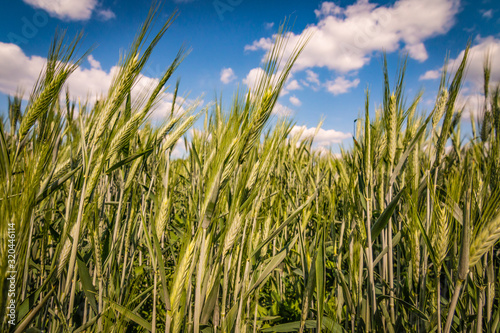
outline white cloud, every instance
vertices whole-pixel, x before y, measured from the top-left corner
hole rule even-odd
[[[325,83],[327,90],[335,95],[343,94],[349,92],[350,89],[357,87],[361,80],[357,79],[357,78],[351,81],[342,76],[339,77],[338,77],[333,81],[328,81]]]
[[[13,44],[0,42],[0,91],[6,94],[15,95],[19,88],[24,92],[24,98],[29,94],[46,62],[46,59],[38,56],[26,56],[19,46]],[[79,99],[83,102],[87,101],[91,103],[95,102],[98,97],[106,95],[111,84],[114,76],[119,71],[119,67],[115,66],[108,71],[101,69],[100,64],[91,54],[87,59],[91,65],[90,69],[78,67],[67,80],[67,85],[72,99]],[[170,113],[173,93],[163,93],[162,97],[157,106],[150,116],[154,120],[160,120],[164,119],[166,115]],[[133,98],[140,96],[144,91],[148,91],[158,83],[158,79],[140,75],[138,81],[134,86],[132,92]],[[178,102],[185,101],[180,97],[178,97]],[[176,111],[183,110],[181,108]]]
[[[325,17],[331,15],[340,15],[342,12],[342,8],[336,5],[335,3],[331,2],[323,2],[319,10],[314,10],[315,14],[318,18]]]
[[[19,87],[26,93],[30,91],[46,61],[43,57],[35,56],[27,57],[20,47],[14,44],[0,42],[0,91],[6,94],[14,95]]]
[[[426,49],[423,43],[418,43],[416,44],[409,44],[405,46],[405,50],[411,58],[412,58],[421,62],[427,60],[428,56]]]
[[[491,19],[493,16],[493,10],[491,9],[489,10],[480,10],[480,12],[484,18]]]
[[[313,151],[318,153],[320,156],[325,157],[331,157],[335,159],[339,159],[342,158],[342,154],[340,153],[333,153],[331,149],[323,146],[313,146]]]
[[[300,100],[300,99],[295,96],[291,96],[289,99],[290,103],[291,103],[296,106],[297,106],[297,107],[302,105],[301,101]]]
[[[100,69],[101,69],[101,65],[99,61],[95,60],[96,59],[92,56],[94,55],[89,55],[87,58],[88,61],[91,66],[91,68]]]
[[[274,26],[274,22],[267,22],[269,23],[264,23],[265,30],[266,29],[272,29]]]
[[[48,12],[52,16],[54,16],[60,19],[75,20],[88,20],[98,5],[98,0],[26,0],[22,0],[26,3],[36,8],[42,9]],[[110,19],[115,17],[114,13],[109,10],[99,9],[97,12],[100,17],[104,19]]]
[[[271,39],[269,38],[264,38],[264,37],[256,41],[255,41],[251,44],[253,45],[246,45],[244,48],[245,51],[256,51],[260,49],[268,50],[272,47],[273,43]]]
[[[314,34],[297,61],[294,70],[301,70],[314,67],[325,67],[331,70],[346,72],[359,69],[368,63],[375,52],[384,50],[388,52],[393,52],[399,50],[402,44],[411,57],[419,61],[426,60],[427,54],[423,42],[429,38],[446,33],[454,23],[454,19],[459,9],[459,0],[398,0],[393,5],[381,6],[370,3],[366,0],[359,0],[352,5],[345,7],[340,7],[330,2],[323,3],[320,9],[315,12],[319,20],[317,24],[310,25],[300,34],[289,33],[290,39],[288,43],[287,56],[292,52],[292,48],[303,37],[312,33]],[[262,38],[245,47],[245,50],[269,50],[272,44],[272,38]]]
[[[498,66],[500,59],[500,39],[490,36],[485,38],[477,37],[475,41],[475,45],[471,47],[468,60],[468,65],[466,70],[464,86],[457,98],[456,104],[457,108],[464,107],[463,119],[469,119],[472,117],[481,117],[484,106],[484,62],[488,54],[491,63],[490,86],[494,89],[500,82],[500,66]],[[453,75],[463,59],[464,51],[463,49],[455,59],[451,59],[448,63],[448,71],[449,75]],[[436,70],[428,71],[419,78],[426,79],[438,78],[441,74],[443,68]]]
[[[479,93],[469,93],[465,92],[460,93],[457,97],[456,103],[457,109],[463,107],[464,109],[462,116],[462,118],[467,120],[472,118],[476,119],[479,115],[480,119],[484,110],[484,101],[485,103],[484,95]]]
[[[351,137],[351,134],[338,131],[331,129],[327,130],[320,128],[314,138],[314,142],[318,147],[322,147],[324,148],[329,147],[333,144],[337,144],[342,142],[342,141]],[[301,132],[301,139],[305,139],[314,135],[316,131],[316,127],[309,128],[306,126],[299,126],[295,125],[292,129],[289,136],[294,136]]]
[[[438,79],[441,75],[441,74],[440,70],[429,70],[419,77],[419,80],[431,80]]]
[[[264,75],[266,75],[264,70],[262,68],[258,67],[250,70],[246,77],[242,80],[244,84],[245,84],[250,88],[254,88],[258,82],[259,79]]]
[[[171,153],[171,158],[175,159],[179,158],[183,158],[185,157],[187,152],[185,148],[185,142],[184,138],[180,138],[174,146]]]
[[[319,79],[319,75],[313,71],[311,70],[306,70],[307,77],[306,80],[311,83],[317,85],[321,84],[320,83]]]
[[[36,8],[43,9],[51,15],[64,20],[73,20],[77,21],[88,20],[92,16],[92,12],[97,11],[97,13],[101,19],[108,20],[114,18],[115,14],[109,9],[97,9],[98,4],[97,0],[26,0],[22,0],[26,3]]]
[[[298,90],[302,89],[302,88],[298,82],[298,81],[294,79],[295,80],[290,81],[286,86],[285,89],[289,91]]]
[[[234,72],[231,68],[223,68],[221,71],[220,76],[220,80],[225,84],[229,83],[237,78]]]
[[[496,84],[500,83],[500,66],[496,65],[500,63],[500,39],[490,36],[485,38],[477,37],[475,46],[471,46],[466,73],[466,78],[472,86],[472,88],[478,90],[482,89],[483,85],[484,72],[483,67],[487,55],[489,55],[492,66],[491,71],[490,81],[492,84]],[[463,58],[464,50],[462,50],[456,59],[451,59],[448,63],[449,72],[452,73],[458,68]],[[434,70],[426,72],[421,78],[438,78],[443,68],[439,70]]]
[[[97,13],[99,17],[103,20],[107,20],[112,19],[116,17],[115,13],[108,9],[104,9],[106,10],[98,10]]]
[[[288,117],[293,115],[294,113],[295,112],[291,109],[277,102],[274,107],[272,113],[273,114],[280,117]]]
[[[259,68],[254,68],[250,70],[246,77],[241,81],[245,84],[251,89],[255,88],[262,76],[267,75],[262,68],[258,67]],[[272,114],[276,115],[280,117],[287,117],[293,115],[294,111],[278,102],[277,102],[273,109]],[[288,91],[284,88],[281,93],[281,96],[288,94]],[[271,80],[275,80],[275,73],[271,79]]]
[[[492,36],[484,38],[476,38],[476,43],[470,50],[470,55],[467,69],[466,78],[472,82],[478,87],[482,87],[483,83],[483,67],[486,56],[489,55],[492,64],[490,82],[493,83],[500,83],[500,66],[497,65],[500,63],[500,39],[499,39]],[[458,68],[464,54],[463,50],[456,59],[450,61],[449,68],[454,69]]]

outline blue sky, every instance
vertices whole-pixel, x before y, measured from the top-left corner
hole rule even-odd
[[[473,53],[460,102],[474,105],[481,101],[481,84],[483,60],[486,53],[490,52],[493,65],[492,81],[500,82],[500,8],[498,1],[418,0],[376,1],[325,1],[170,0],[163,1],[160,18],[165,20],[175,9],[179,9],[179,16],[158,46],[143,74],[143,85],[153,82],[171,62],[181,45],[188,46],[192,50],[175,75],[181,79],[180,91],[192,101],[201,95],[205,104],[222,94],[228,101],[238,87],[245,89],[254,82],[263,58],[281,22],[287,17],[294,23],[290,39],[292,45],[304,34],[314,32],[313,37],[300,57],[275,110],[276,115],[290,115],[305,132],[312,132],[322,117],[324,123],[317,139],[317,146],[336,148],[339,142],[349,146],[354,121],[363,107],[366,88],[370,88],[372,108],[381,103],[382,83],[382,53],[387,52],[391,78],[395,76],[402,55],[409,54],[406,86],[409,100],[421,89],[425,91],[420,110],[431,110],[445,56],[449,53],[451,68],[457,63],[468,40],[472,39]],[[42,67],[56,28],[64,28],[70,37],[83,29],[85,37],[80,49],[81,53],[91,47],[96,47],[69,81],[70,91],[74,98],[91,99],[106,92],[120,54],[128,48],[150,7],[150,0],[129,1],[107,0],[15,0],[5,4],[0,16],[0,114],[6,114],[7,96],[21,86],[27,96]],[[171,94],[172,90],[165,94],[165,103],[152,115],[155,120],[163,119]]]

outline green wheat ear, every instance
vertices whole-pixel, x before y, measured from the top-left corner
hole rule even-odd
[[[496,242],[500,239],[500,215],[498,215],[487,223],[476,236],[472,243],[470,247],[470,252],[469,267],[471,268],[475,266],[487,251],[493,247]]]

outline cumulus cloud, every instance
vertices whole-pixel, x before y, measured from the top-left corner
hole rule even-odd
[[[500,59],[500,40],[492,36],[484,38],[477,37],[476,44],[470,50],[470,55],[466,75],[466,79],[471,81],[477,88],[482,87],[483,83],[483,68],[486,57],[489,56],[492,64],[490,82],[493,83],[500,83],[500,66],[498,66]],[[462,59],[465,51],[462,51],[457,58],[450,61],[449,66],[450,69],[457,69]]]
[[[37,56],[28,56],[22,51],[20,47],[14,44],[0,42],[0,91],[6,94],[13,95],[20,89],[26,94],[30,92],[46,62],[45,58]],[[68,87],[72,98],[79,99],[83,102],[87,101],[92,104],[99,98],[106,95],[114,77],[119,72],[119,67],[115,66],[108,71],[102,70],[99,62],[90,54],[87,59],[90,65],[90,69],[78,67],[67,80],[66,84]],[[150,116],[154,120],[159,120],[164,119],[166,115],[170,113],[172,105],[173,93],[163,93],[162,97],[157,106]],[[148,91],[158,83],[158,79],[140,75],[138,82],[134,86],[132,92],[133,97],[141,96],[144,91]],[[178,103],[187,102],[178,97]],[[177,111],[183,110],[180,107]]]
[[[484,105],[485,99],[483,94],[479,93],[469,93],[468,91],[464,91],[457,96],[456,104],[459,109],[463,107],[464,111],[463,110],[462,118],[466,120],[473,118],[474,119],[478,118],[482,118],[484,110]]]
[[[320,156],[324,156],[324,157],[328,156],[334,158],[334,159],[338,159],[342,158],[342,154],[340,153],[333,153],[331,148],[329,148],[321,146],[313,146],[313,151],[317,152]]]
[[[404,49],[408,54],[410,57],[421,62],[425,61],[428,57],[428,55],[425,47],[423,43],[419,43],[415,44],[410,44],[406,45]]]
[[[483,69],[485,58],[489,55],[492,66],[491,71],[490,81],[492,84],[496,84],[500,83],[500,66],[496,65],[500,62],[500,40],[492,36],[484,38],[480,37],[476,38],[475,45],[471,47],[466,74],[466,80],[471,84],[473,89],[481,89],[483,85]],[[458,68],[462,60],[465,51],[463,49],[456,58],[449,61],[448,66],[449,71],[452,73]],[[439,78],[442,70],[443,69],[426,71],[421,77],[421,79],[435,79]]]
[[[298,81],[294,79],[295,80],[291,80],[285,87],[285,89],[289,91],[298,90],[302,89],[302,88],[298,82]]]
[[[59,0],[55,1],[49,0],[22,0],[26,3],[35,8],[42,9],[48,12],[52,16],[66,20],[89,20],[95,10],[102,19],[110,19],[115,17],[115,15],[111,10],[103,9],[98,9],[98,0]]]
[[[242,81],[245,84],[250,88],[253,89],[259,81],[262,76],[267,75],[263,69],[259,67],[260,68],[255,68],[251,69],[247,75]],[[281,103],[277,102],[274,107],[272,114],[276,115],[280,117],[287,117],[293,115],[294,111],[288,107],[281,104]],[[288,94],[288,91],[284,88],[281,93],[281,96]],[[271,80],[275,79],[274,74]]]
[[[237,78],[234,72],[231,68],[223,68],[221,71],[220,76],[220,80],[225,84],[227,84],[231,82]]]
[[[485,98],[483,93],[484,89],[484,63],[488,56],[491,63],[490,84],[493,90],[500,82],[500,66],[496,65],[500,62],[500,39],[490,36],[485,38],[477,37],[474,46],[471,46],[465,78],[465,82],[464,87],[459,94],[456,102],[457,108],[464,107],[463,119],[468,119],[472,117],[481,117],[484,107]],[[454,75],[462,60],[465,51],[463,49],[456,58],[452,59],[448,62],[448,69],[449,75]],[[439,78],[442,72],[443,68],[439,68],[441,69],[428,71],[421,76],[420,79],[435,79]]]
[[[291,96],[289,99],[290,103],[291,103],[296,106],[297,106],[297,107],[302,105],[301,101],[300,100],[300,99],[295,96]]]
[[[333,15],[338,15],[342,14],[342,8],[336,5],[335,3],[331,2],[323,2],[319,10],[315,10],[315,15],[319,18],[328,16]]]
[[[186,147],[184,138],[180,138],[174,146],[171,153],[171,157],[175,159],[179,158],[183,158],[186,156],[187,152],[185,147]]]
[[[258,67],[250,70],[246,77],[242,80],[244,84],[245,84],[250,88],[254,88],[258,82],[259,79],[264,75],[266,75],[265,71],[262,68]]]
[[[338,131],[331,129],[327,130],[320,128],[318,131],[315,126],[308,128],[306,125],[300,126],[295,125],[290,132],[290,136],[301,134],[301,139],[303,139],[314,136],[317,130],[317,134],[314,138],[314,142],[318,147],[322,147],[324,148],[329,147],[333,144],[337,144],[342,142],[344,140],[352,137],[351,133],[346,133]]]
[[[345,76],[340,76],[335,79],[336,80],[331,81],[327,81],[325,84],[328,91],[335,95],[343,94],[348,92],[353,88],[357,87],[360,81],[359,79],[349,80],[344,77]]]
[[[318,85],[320,84],[319,77],[319,75],[313,71],[311,70],[306,70],[307,77],[306,78],[307,81],[313,84]]]
[[[324,2],[316,13],[318,22],[305,28],[300,34],[290,33],[289,48],[286,53],[290,55],[293,46],[302,38],[313,33],[312,37],[297,61],[294,70],[301,70],[314,67],[323,67],[341,72],[347,72],[360,69],[369,62],[375,52],[384,50],[388,52],[393,52],[399,50],[402,44],[411,57],[419,61],[427,60],[427,53],[423,42],[429,38],[448,32],[454,23],[455,16],[459,9],[459,0],[398,0],[393,5],[381,6],[371,3],[366,0],[359,0],[348,7],[341,7],[331,2]],[[262,38],[245,47],[245,50],[269,50],[272,44],[272,38]]]
[[[22,0],[26,3],[35,8],[38,8],[46,11],[52,16],[65,20],[87,20],[91,18],[93,12],[95,12],[100,19],[107,20],[117,17],[112,10],[99,8],[98,0],[60,0],[56,1],[44,0]]]
[[[14,44],[0,42],[0,91],[6,94],[14,95],[19,87],[26,92],[26,89],[31,89],[46,61],[46,59],[38,56],[33,56],[29,57],[24,54],[20,47]]]
[[[89,55],[87,58],[88,61],[91,66],[91,68],[101,69],[101,65],[99,61],[96,60],[93,56],[94,55]]]
[[[273,43],[273,41],[269,38],[264,38],[264,37],[256,41],[255,41],[250,45],[245,45],[244,50],[247,51],[256,51],[260,49],[268,50],[272,47]]]
[[[293,115],[294,113],[294,111],[278,102],[277,102],[274,107],[272,113],[273,114],[279,117],[288,117]]]
[[[437,79],[441,76],[441,72],[438,70],[430,70],[426,72],[419,77],[419,80],[432,80]]]

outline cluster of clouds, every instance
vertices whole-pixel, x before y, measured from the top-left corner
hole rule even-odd
[[[290,132],[290,136],[300,135],[300,140],[306,139],[314,136],[314,144],[313,148],[317,151],[322,155],[331,154],[332,145],[339,144],[344,140],[352,137],[352,134],[334,130],[332,129],[326,130],[322,128],[302,126],[295,125]]]
[[[306,71],[308,79],[315,79],[316,85],[321,87],[335,95],[346,93],[359,85],[359,78],[347,78],[348,74],[355,75],[356,71],[367,65],[376,53],[382,51],[391,52],[402,50],[408,53],[410,57],[418,61],[423,62],[429,57],[424,43],[426,39],[448,32],[453,25],[459,8],[459,0],[399,0],[391,5],[381,6],[371,3],[367,0],[358,0],[357,2],[346,7],[339,6],[333,2],[323,2],[315,12],[318,22],[307,27],[299,34],[289,32],[289,46],[285,53],[285,57],[293,52],[293,46],[308,36],[312,36],[298,59],[294,68],[294,72]],[[256,51],[260,50],[269,51],[273,44],[273,37],[256,39],[253,43],[245,46],[245,51]],[[336,76],[320,84],[317,73],[313,72],[313,68],[325,68]],[[306,80],[302,85],[307,86]]]
[[[288,46],[285,50],[284,59],[293,53],[293,47],[309,36],[311,37],[297,61],[281,95],[281,99],[290,93],[307,88],[317,91],[321,89],[335,95],[345,94],[359,86],[360,80],[357,76],[357,71],[367,65],[375,54],[382,51],[391,52],[402,50],[415,60],[422,62],[429,58],[424,42],[431,37],[447,33],[454,23],[456,15],[460,9],[459,0],[399,0],[391,5],[378,5],[365,0],[359,0],[353,4],[342,7],[333,2],[323,2],[315,12],[317,22],[308,26],[300,33],[288,32]],[[315,141],[316,147],[325,150],[328,145],[350,138],[351,134],[330,130],[319,129]],[[275,36],[260,38],[245,46],[244,50],[248,52],[257,51],[268,52],[272,47]],[[262,68],[252,68],[241,82],[252,88],[263,73]],[[221,71],[221,81],[226,84],[236,79],[232,68]],[[300,107],[302,103],[295,93],[288,97],[289,106]],[[276,114],[293,114],[293,109],[278,103]],[[294,127],[294,131],[302,131],[305,136],[312,134],[316,128]],[[319,67],[325,69],[331,74],[331,78],[321,80],[318,71]]]
[[[292,92],[308,88],[316,91],[322,89],[334,95],[345,94],[359,86],[361,80],[355,76],[357,71],[369,63],[374,54],[381,51],[393,52],[401,49],[408,52],[409,56],[421,62],[429,58],[423,41],[433,36],[446,33],[453,25],[455,16],[459,9],[459,0],[399,0],[391,5],[381,6],[371,3],[367,0],[359,0],[350,6],[342,7],[333,2],[323,2],[315,12],[317,23],[309,25],[300,33],[288,33],[288,47],[285,51],[285,58],[293,52],[293,46],[308,36],[312,36],[297,61],[289,79],[281,94],[282,98]],[[346,133],[320,129],[316,138],[316,145],[323,148],[351,136]],[[245,46],[244,51],[269,51],[273,44],[273,36],[260,38]],[[252,68],[241,82],[252,88],[263,73],[262,68]],[[236,79],[234,72],[231,68],[224,68],[221,73],[221,81],[226,84]],[[278,103],[275,112],[280,115],[293,114],[293,109]],[[326,68],[333,76],[321,82],[320,77],[315,68]],[[302,103],[295,93],[288,97],[289,106],[300,107]],[[316,128],[300,128],[306,135],[314,132]],[[301,79],[297,78],[302,71]]]
[[[484,97],[483,93],[484,89],[484,67],[485,61],[489,61],[491,65],[490,80],[490,84],[491,90],[495,89],[500,83],[500,67],[497,65],[500,60],[500,39],[493,36],[483,38],[479,36],[475,39],[474,43],[469,52],[468,65],[466,69],[466,84],[463,88],[457,102],[459,106],[465,106],[464,118],[467,118],[479,116],[478,111],[483,109]],[[447,66],[447,70],[449,74],[453,75],[462,61],[465,51],[464,49],[457,57],[448,61]],[[420,80],[435,80],[440,78],[444,67],[430,70],[420,76]]]
[[[500,39],[491,36],[483,38],[479,36],[475,39],[474,44],[470,49],[467,70],[467,80],[472,84],[475,89],[482,88],[483,85],[484,63],[488,56],[489,60],[493,66],[490,79],[492,83],[500,83],[500,69],[497,65],[500,60]],[[454,73],[462,61],[465,51],[464,49],[456,58],[449,60],[447,66],[449,72]],[[425,72],[420,78],[422,80],[436,79],[440,78],[443,67]]]
[[[303,125],[301,126],[296,125],[291,129],[290,135],[293,136],[299,133],[301,134],[301,138],[305,138],[312,137],[316,132],[315,138],[315,142],[320,146],[326,147],[333,143],[341,143],[345,139],[349,138],[353,135],[349,133],[345,133],[331,129],[330,130],[326,130],[322,128],[317,129],[316,127],[308,127]]]
[[[20,91],[24,93],[24,99],[30,93],[33,85],[36,81],[44,67],[47,58],[36,56],[27,56],[20,47],[15,44],[0,42],[0,91],[6,94],[13,95]],[[72,99],[80,100],[83,103],[87,102],[92,103],[101,96],[106,96],[111,85],[114,77],[118,72],[120,68],[118,66],[114,66],[108,71],[102,69],[100,62],[93,57],[93,55],[89,55],[86,60],[88,61],[87,68],[80,66],[69,77],[66,84],[71,94]],[[151,119],[157,121],[165,119],[166,115],[170,113],[172,105],[173,93],[163,92],[159,102],[151,115]],[[138,101],[144,93],[150,90],[158,84],[158,79],[141,74],[138,79],[137,83],[133,86],[132,94]],[[191,102],[185,101],[182,97],[178,97],[177,103],[187,105]],[[177,107],[176,112],[182,111],[181,107]],[[161,73],[154,73],[155,77]]]
[[[21,92],[26,99],[43,69],[47,59],[36,55],[30,56],[26,55],[20,47],[13,43],[0,43],[0,92],[11,95]],[[121,68],[114,66],[108,70],[102,69],[101,64],[92,54],[87,57],[88,64],[78,67],[67,80],[66,84],[71,94],[71,98],[83,102],[94,103],[99,97],[106,96],[115,76]],[[35,8],[43,10],[53,17],[67,21],[84,21],[93,18],[104,20],[115,18],[114,12],[109,9],[104,8],[99,0],[22,0],[27,4]],[[160,71],[146,68],[147,75],[141,74],[132,90],[133,97],[139,101],[145,92],[156,86],[159,81],[156,77],[162,75]],[[173,97],[172,93],[163,92],[159,101],[151,115],[151,120],[160,121],[171,111]],[[183,106],[189,106],[192,102],[178,96],[176,102],[182,106],[176,106],[175,112],[183,111]]]
[[[343,7],[333,2],[323,2],[315,12],[317,23],[309,25],[300,33],[288,32],[288,47],[285,52],[285,58],[293,52],[293,46],[308,36],[312,36],[298,59],[282,95],[286,95],[289,91],[310,88],[316,91],[321,89],[335,95],[345,94],[359,86],[360,80],[357,76],[358,71],[367,65],[377,53],[384,51],[389,53],[399,51],[407,53],[409,57],[419,62],[424,62],[429,56],[424,42],[433,37],[446,34],[452,27],[461,8],[460,0],[397,0],[394,4],[378,5],[365,0],[359,0],[353,4]],[[482,38],[478,36],[474,42],[470,55],[466,78],[466,84],[459,98],[458,103],[465,106],[465,118],[475,116],[474,111],[480,110],[485,97],[481,94],[483,87],[483,66],[487,54],[492,64],[498,63],[500,59],[500,39],[491,36]],[[275,36],[260,38],[245,46],[244,51],[270,51]],[[435,80],[440,78],[443,68],[437,68],[426,72],[420,76],[420,80]],[[500,83],[500,67],[493,65],[490,79],[493,87]],[[242,81],[250,86],[254,83],[259,69],[253,68]],[[457,68],[464,54],[463,50],[456,58],[449,61],[448,66],[450,72]],[[480,14],[487,20],[492,19],[494,10],[480,10]],[[321,80],[317,71],[321,68],[326,70],[332,77]],[[294,95],[288,99],[293,106],[301,106],[301,101]],[[304,79],[296,79],[300,72],[306,75]],[[335,139],[331,138],[329,142],[333,143]],[[324,142],[318,146],[325,147]]]

